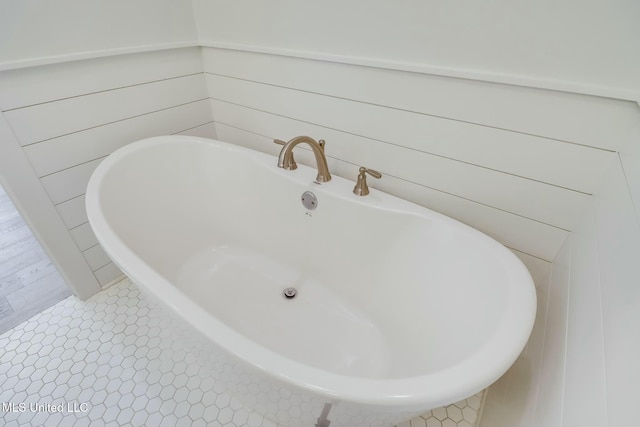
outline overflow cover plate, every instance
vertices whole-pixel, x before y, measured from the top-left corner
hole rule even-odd
[[[313,210],[317,208],[318,203],[317,198],[313,193],[309,191],[306,191],[302,194],[301,199],[302,203],[305,208],[309,210]]]

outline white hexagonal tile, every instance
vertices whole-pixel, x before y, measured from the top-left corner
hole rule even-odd
[[[155,412],[155,413],[150,414],[147,420],[146,421],[145,425],[152,426],[158,426],[162,422],[163,416],[159,413]]]
[[[448,417],[453,421],[458,422],[462,420],[463,419],[462,412],[457,406],[453,405],[449,405],[446,409]]]
[[[164,402],[160,399],[158,398],[154,398],[149,400],[145,408],[145,410],[151,414],[152,413],[159,411],[163,403]]]
[[[192,404],[188,414],[192,421],[202,417],[206,408],[204,406],[202,403],[198,402],[199,403]]]
[[[209,423],[213,422],[213,421],[217,420],[220,411],[216,406],[212,405],[205,408],[205,410],[203,414],[203,419]]]
[[[227,423],[231,421],[234,413],[232,409],[228,407],[226,407],[221,410],[220,411],[216,420],[223,424]]]
[[[106,409],[106,410],[103,416],[103,420],[108,423],[116,420],[116,419],[120,412],[121,412],[119,407],[115,406],[111,406]]]
[[[446,408],[442,407],[438,408],[436,408],[431,411],[432,415],[433,416],[438,419],[438,420],[443,421],[448,417],[446,410]]]
[[[146,411],[141,410],[135,412],[134,415],[131,420],[131,424],[134,426],[145,426],[145,423],[149,415]]]
[[[84,303],[71,297],[0,337],[0,383],[9,390],[0,390],[0,398],[6,401],[33,398],[42,401],[66,402],[72,400],[88,403],[88,413],[12,415],[4,421],[9,425],[55,425],[59,424],[100,426],[135,425],[272,427],[276,425],[244,407],[242,402],[231,398],[235,392],[246,393],[257,407],[266,408],[294,422],[313,409],[309,403],[283,389],[270,390],[274,402],[269,402],[264,393],[269,391],[256,384],[250,375],[243,375],[237,383],[224,379],[213,381],[212,372],[231,374],[234,368],[218,360],[200,344],[186,348],[180,338],[186,332],[173,327],[170,319],[158,316],[140,296],[138,290],[126,280]],[[439,408],[406,424],[413,427],[473,427],[481,403],[482,393],[445,408]],[[199,360],[207,360],[211,365],[205,369]]]
[[[476,423],[477,417],[477,412],[472,408],[468,406],[462,410],[462,412],[464,420],[472,424]]]
[[[448,418],[442,422],[442,427],[458,427],[456,422]]]
[[[227,408],[230,402],[230,397],[228,394],[224,393],[223,394],[219,394],[217,398],[216,397],[215,405],[220,409]]]

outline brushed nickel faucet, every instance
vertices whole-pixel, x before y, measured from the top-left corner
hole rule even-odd
[[[365,196],[369,194],[369,189],[366,180],[366,175],[367,173],[374,177],[378,179],[382,177],[381,173],[377,171],[363,167],[360,167],[356,185],[353,190],[353,193],[359,196]]]
[[[276,139],[275,138],[274,142],[283,146],[280,152],[278,162],[278,167],[288,170],[295,170],[297,165],[293,158],[293,148],[300,143],[305,143],[310,146],[314,154],[316,160],[318,173],[315,181],[319,183],[331,181],[331,176],[329,172],[327,162],[324,151],[325,142],[323,139],[316,142],[313,138],[306,136],[298,136],[286,142]]]

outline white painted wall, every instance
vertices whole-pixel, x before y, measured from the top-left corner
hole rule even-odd
[[[51,203],[39,180],[30,167],[28,159],[20,147],[2,113],[0,111],[0,182],[12,199],[25,220],[71,289],[81,298],[86,299],[100,290],[98,281],[85,261],[81,252],[68,232],[67,228]]]
[[[386,177],[371,184],[469,223],[514,249],[534,274],[540,298],[539,320],[522,359],[490,392],[484,426],[495,427],[606,425],[613,427],[638,424],[632,410],[637,396],[632,387],[640,381],[637,365],[639,326],[637,293],[640,195],[639,139],[624,147],[623,142],[640,117],[636,103],[640,79],[638,49],[638,2],[495,2],[479,4],[452,2],[297,2],[281,0],[267,2],[193,0],[200,43],[250,48],[271,54],[204,48],[204,68],[197,48],[108,57],[42,66],[49,62],[192,43],[196,35],[188,2],[4,1],[0,3],[0,70],[36,64],[40,66],[0,72],[0,107],[4,124],[0,159],[22,158],[20,171],[3,166],[4,179],[55,260],[65,255],[55,236],[77,248],[67,253],[67,274],[94,274],[89,292],[119,274],[105,257],[85,220],[83,193],[89,173],[107,153],[131,140],[163,133],[182,132],[212,136],[274,153],[271,137],[286,138],[303,132],[326,138],[332,171],[352,177],[360,164],[382,170]],[[474,80],[469,78],[580,92],[560,92]],[[466,79],[397,71],[384,66],[427,71]],[[282,56],[283,53],[332,60],[320,61]],[[612,163],[611,172],[598,191],[601,174]],[[549,262],[555,258],[552,280],[546,280]],[[309,162],[308,153],[300,152],[299,160]],[[30,188],[19,184],[25,175]]]
[[[74,56],[82,54],[138,47],[151,47],[159,45],[192,42],[197,38],[190,1],[159,0],[61,0],[51,1],[29,0],[0,0],[0,67],[18,61],[33,61],[40,58]]]
[[[61,221],[69,239],[82,256],[76,259],[92,272],[97,283],[104,286],[122,274],[102,250],[88,223],[84,203],[84,194],[90,175],[103,158],[119,147],[135,140],[158,135],[181,133],[215,136],[211,123],[211,111],[205,86],[199,48],[184,48],[99,58],[11,70],[0,72],[0,111],[12,134],[12,140],[0,143],[0,156],[10,154],[10,149],[18,149],[26,160],[19,171],[0,170],[0,174],[9,174],[9,184],[20,181],[14,176],[17,172],[38,182],[46,197],[45,201],[56,218],[50,218],[50,225]],[[43,213],[27,209],[22,211],[39,236],[45,236],[43,243],[55,261],[63,247],[47,239],[47,221],[35,222],[28,219],[41,217]],[[76,290],[90,284],[69,271],[66,276],[79,295],[86,297],[96,292]],[[15,189],[12,193],[19,205],[27,206],[32,193]],[[57,265],[64,275],[65,265]]]
[[[211,119],[198,48],[168,49],[173,47],[194,46],[197,34],[190,2],[166,0],[108,1],[93,0],[21,1],[0,0],[0,117],[5,128],[0,143],[0,156],[4,161],[0,175],[23,215],[77,295],[85,299],[121,274],[101,249],[87,221],[84,205],[84,190],[91,172],[103,158],[116,148],[137,139],[162,134],[182,132],[212,136]]]
[[[584,212],[583,217],[555,259],[550,280],[539,295],[543,297],[532,339],[525,352],[508,373],[489,389],[482,425],[488,427],[561,427],[584,426],[612,427],[637,425],[640,420],[637,410],[640,354],[640,288],[640,174],[640,127],[629,135],[628,145],[619,152]]]
[[[640,336],[640,300],[633,288],[640,280],[636,265],[640,255],[639,220],[630,201],[630,194],[640,201],[640,135],[640,110],[635,102],[586,95],[467,80],[233,49],[204,48],[204,66],[217,133],[222,139],[275,154],[281,148],[271,143],[273,138],[285,139],[304,132],[325,140],[332,172],[353,179],[360,164],[383,171],[383,179],[370,181],[370,185],[454,217],[496,238],[519,255],[533,274],[539,296],[538,321],[526,349],[508,374],[490,388],[483,427],[547,427],[636,425],[638,421],[631,402],[636,394],[631,387],[639,379],[634,360],[640,357],[636,336]],[[313,158],[301,149],[299,160],[313,165]],[[549,281],[549,264],[544,261],[555,261]],[[623,176],[620,158],[626,162]],[[625,383],[625,374],[635,380]]]
[[[334,174],[353,180],[360,165],[379,170],[385,176],[370,185],[446,214],[483,231],[514,250],[551,262],[587,203],[598,180],[619,147],[619,136],[640,122],[635,103],[567,93],[321,61],[226,49],[204,48],[204,66],[217,134],[223,139],[275,154],[279,148],[270,141],[275,138],[287,139],[302,133],[327,141],[326,151]]]
[[[640,419],[633,408],[639,394],[632,388],[640,379],[636,360],[640,359],[640,299],[637,292],[639,247],[640,138],[632,136],[640,120],[640,49],[639,2],[622,1],[513,2],[500,0],[488,3],[413,1],[399,3],[362,1],[310,3],[278,0],[267,3],[245,1],[193,0],[200,41],[204,46],[204,67],[219,137],[269,152],[278,151],[269,140],[306,132],[327,140],[327,151],[337,175],[350,176],[360,163],[387,173],[372,185],[450,215],[488,233],[516,251],[534,274],[539,296],[539,316],[529,344],[512,370],[490,389],[483,427],[635,426]],[[568,197],[555,204],[523,182],[508,184],[513,176],[553,186]],[[592,166],[575,152],[560,155],[563,150],[587,150],[591,158],[603,157]],[[476,174],[478,168],[491,169],[496,181]],[[571,198],[587,196],[571,210]],[[545,260],[554,261],[552,275]]]
[[[409,0],[400,2],[357,0],[347,2],[335,0],[319,2],[304,2],[292,0],[257,1],[193,0],[195,15],[201,42],[228,43],[317,55],[321,53],[350,58],[371,59],[426,68],[433,72],[485,75],[490,80],[506,78],[532,85],[558,85],[593,92],[603,88],[638,99],[640,95],[640,27],[637,23],[640,15],[640,2],[621,0],[568,0],[560,2],[542,2],[499,0],[489,2]]]

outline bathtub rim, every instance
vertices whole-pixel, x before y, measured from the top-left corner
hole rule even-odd
[[[270,377],[325,396],[330,398],[368,405],[396,407],[413,407],[425,410],[458,401],[479,392],[497,380],[515,361],[524,348],[532,330],[536,312],[535,286],[527,269],[515,255],[501,244],[477,230],[446,216],[386,193],[371,189],[376,197],[355,199],[342,191],[352,186],[352,182],[336,176],[330,185],[341,188],[341,194],[335,194],[329,186],[315,186],[315,191],[328,193],[355,202],[369,205],[381,199],[390,204],[390,210],[426,216],[423,211],[428,211],[428,218],[435,217],[455,227],[461,227],[493,249],[508,271],[508,277],[518,277],[528,283],[521,284],[515,289],[521,299],[529,300],[529,307],[508,307],[504,317],[518,321],[504,322],[493,332],[490,338],[472,354],[455,365],[434,373],[404,378],[362,378],[333,373],[298,362],[255,343],[209,313],[181,292],[161,275],[145,263],[122,242],[111,228],[101,208],[100,187],[111,166],[130,153],[158,144],[187,143],[207,144],[254,158],[265,164],[273,164],[273,171],[289,179],[300,180],[295,174],[276,168],[276,157],[255,150],[208,138],[172,135],[148,138],[131,143],[117,150],[102,161],[91,176],[86,193],[86,207],[90,225],[104,250],[119,268],[136,284],[174,314],[179,316],[220,348]],[[306,170],[306,175],[315,174],[315,170],[299,164],[299,170]],[[525,325],[527,333],[522,332],[522,325],[515,332],[514,324]],[[224,346],[220,344],[220,336],[228,339]]]

